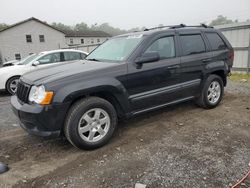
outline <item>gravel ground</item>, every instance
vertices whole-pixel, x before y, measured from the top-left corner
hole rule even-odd
[[[120,123],[118,130],[110,143],[102,148],[92,151],[81,151],[72,147],[65,139],[47,139],[30,136],[18,126],[17,120],[11,112],[8,95],[4,94],[0,95],[0,161],[9,164],[10,170],[0,176],[0,187],[72,187],[97,188],[101,187],[132,188],[138,182],[146,184],[147,188],[178,187],[229,187],[249,169],[250,157],[250,83],[229,82],[223,101],[217,108],[210,110],[205,110],[197,107],[191,102],[186,103],[145,114]],[[240,187],[250,187],[250,176]]]

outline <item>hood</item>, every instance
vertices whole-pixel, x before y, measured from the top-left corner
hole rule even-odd
[[[31,84],[44,84],[46,83],[55,81],[66,77],[75,75],[80,74],[84,74],[88,72],[96,71],[102,69],[109,67],[118,65],[115,63],[99,62],[83,60],[80,61],[72,62],[68,63],[64,63],[60,65],[51,66],[37,70],[24,74],[22,78],[25,82],[27,82]]]
[[[0,68],[0,75],[6,73],[10,73],[10,74],[14,72],[18,75],[24,74],[23,73],[23,71],[22,70],[26,68],[26,65],[19,65],[15,64],[11,66],[5,66]]]
[[[20,62],[18,61],[11,61],[3,63],[3,67],[16,65]]]

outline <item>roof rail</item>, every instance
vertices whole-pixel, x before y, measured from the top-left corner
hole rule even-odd
[[[211,26],[209,26],[205,24],[195,25],[188,26],[184,24],[180,24],[178,25],[164,26],[155,27],[151,28],[147,28],[143,30],[146,31],[148,31],[156,29],[168,28],[171,29],[181,28],[188,27],[197,27],[210,28],[214,28]]]

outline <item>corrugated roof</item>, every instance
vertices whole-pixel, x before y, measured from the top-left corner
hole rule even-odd
[[[95,31],[89,30],[91,31],[65,31],[66,38],[67,37],[111,37],[111,35],[105,32],[101,31]]]
[[[237,23],[227,24],[215,26],[216,29],[225,30],[241,29],[243,29],[250,28],[250,22],[239,22],[241,23]]]

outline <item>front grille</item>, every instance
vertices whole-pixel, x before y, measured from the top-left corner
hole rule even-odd
[[[16,94],[19,100],[25,103],[28,103],[28,98],[30,89],[30,85],[26,84],[21,81],[20,80],[17,87],[17,91]]]

